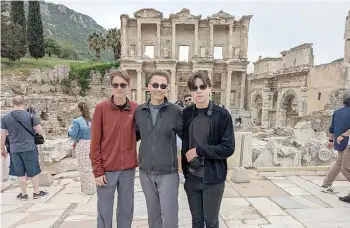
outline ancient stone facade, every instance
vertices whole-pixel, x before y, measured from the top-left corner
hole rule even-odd
[[[170,14],[169,18],[164,18],[163,13],[154,9],[142,9],[135,12],[134,19],[125,14],[121,15],[121,39],[122,45],[121,52],[121,68],[126,69],[131,77],[131,87],[130,98],[140,103],[145,101],[149,95],[147,91],[147,76],[149,72],[156,69],[169,71],[170,75],[170,88],[168,96],[171,101],[182,100],[184,95],[189,92],[187,85],[187,80],[194,71],[204,71],[212,78],[212,99],[217,103],[221,103],[231,110],[243,110],[246,91],[246,71],[248,63],[247,57],[249,24],[252,16],[244,16],[238,20],[232,15],[221,11],[204,19],[201,15],[192,15],[188,9],[183,9],[178,13]]]

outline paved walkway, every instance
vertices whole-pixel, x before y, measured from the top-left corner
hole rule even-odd
[[[334,185],[338,193],[332,194],[321,193],[318,186],[322,181],[323,177],[315,176],[259,177],[256,173],[251,173],[251,184],[236,184],[227,180],[220,215],[220,227],[239,228],[297,228],[301,227],[318,228],[350,228],[350,204],[344,203],[338,200],[338,195],[346,195],[350,188],[350,184],[345,181],[337,181]],[[52,228],[56,227],[65,228],[96,228],[96,205],[97,199],[96,195],[88,196],[81,194],[78,179],[76,172],[65,173],[65,178],[55,180],[54,184],[46,189],[50,192],[49,196],[36,200],[30,199],[24,203],[15,199],[20,189],[15,185],[3,191],[1,195],[1,228]],[[135,207],[133,227],[147,227],[147,212],[144,198],[138,176],[135,182]],[[179,198],[179,227],[191,227],[191,219],[185,192],[181,183]],[[27,192],[32,196],[32,187]],[[3,183],[2,189],[6,187],[6,183]]]

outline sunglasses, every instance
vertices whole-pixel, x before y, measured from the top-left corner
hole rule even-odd
[[[185,102],[192,102],[192,98],[187,98],[189,99],[185,99]]]
[[[166,84],[162,84],[154,83],[152,84],[151,84],[153,88],[158,89],[160,87],[162,89],[166,89],[167,87],[167,85]]]
[[[127,87],[127,84],[123,83],[117,84],[119,83],[112,83],[111,86],[116,89],[120,86],[121,89],[123,89]]]
[[[203,91],[204,90],[206,90],[208,86],[204,84],[202,84],[198,87],[199,86],[193,86],[189,89],[192,91],[193,91],[193,92],[198,90],[198,88]]]

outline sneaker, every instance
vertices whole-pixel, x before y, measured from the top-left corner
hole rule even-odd
[[[350,203],[350,194],[344,197],[339,197],[339,201],[340,200],[344,202]]]
[[[331,186],[326,186],[322,185],[321,188],[321,192],[328,193],[334,193],[334,188]]]
[[[16,198],[19,200],[28,200],[28,195],[26,194],[27,195],[23,195],[21,192],[19,195],[18,194]]]
[[[38,194],[34,193],[33,194],[33,199],[37,199],[47,195],[49,193],[45,191],[40,191]]]

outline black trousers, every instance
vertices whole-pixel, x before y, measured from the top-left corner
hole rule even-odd
[[[225,182],[218,184],[203,184],[203,179],[199,177],[193,175],[189,175],[185,181],[184,188],[187,194],[188,201],[192,217],[192,228],[204,228],[204,222],[207,228],[219,228],[219,213],[224,190]]]

